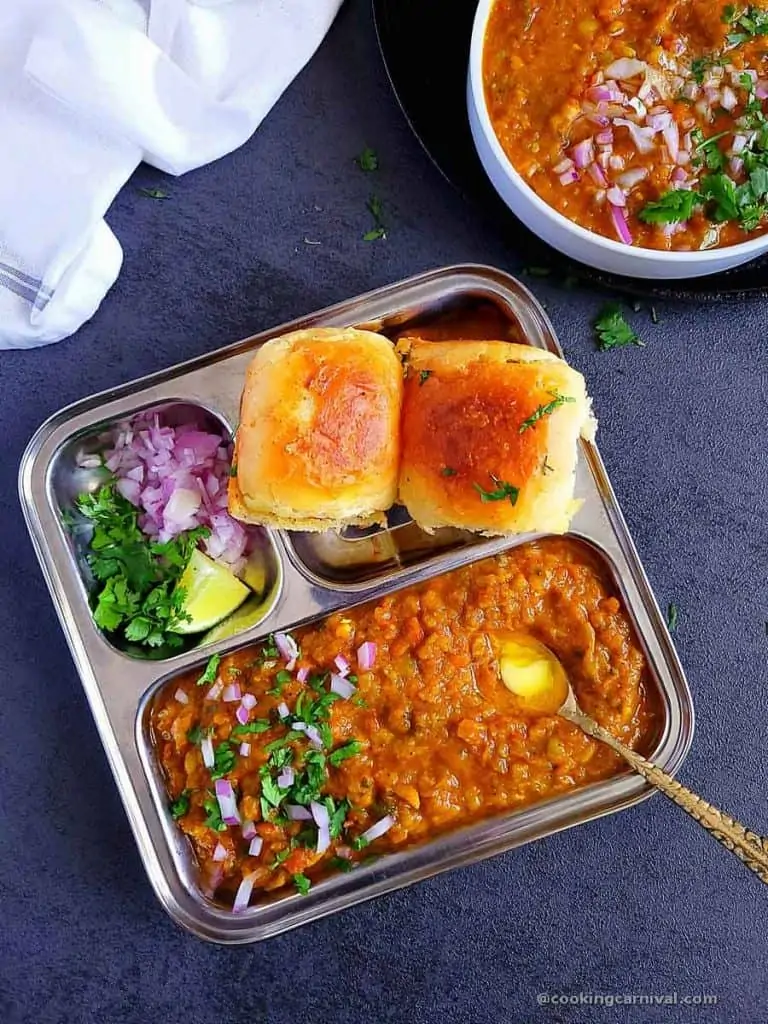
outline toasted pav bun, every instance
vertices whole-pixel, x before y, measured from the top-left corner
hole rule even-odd
[[[448,526],[491,534],[534,532],[565,533],[579,504],[573,500],[579,436],[594,437],[595,426],[583,376],[553,354],[530,346],[501,341],[426,341],[405,339],[397,346],[407,365],[403,405],[399,498],[416,522],[427,530]]]
[[[234,517],[247,522],[300,530],[316,531],[378,522],[396,499],[403,375],[401,363],[391,342],[376,333],[351,329],[319,328],[299,331],[265,342],[249,365],[241,403],[241,417],[235,441],[235,473],[229,481],[229,510]]]

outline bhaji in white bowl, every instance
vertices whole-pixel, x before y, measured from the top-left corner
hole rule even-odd
[[[577,0],[566,5],[552,0],[480,0],[474,25],[468,83],[468,105],[473,137],[485,169],[503,200],[533,232],[569,256],[601,269],[643,278],[679,278],[700,276],[737,266],[768,250],[768,6],[732,6],[709,0]]]

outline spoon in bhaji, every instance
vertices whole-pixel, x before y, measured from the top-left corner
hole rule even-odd
[[[581,709],[562,664],[549,648],[527,634],[498,633],[488,637],[497,656],[501,681],[527,711],[536,714],[559,716],[575,725],[588,735],[604,743],[616,752],[649,783],[681,807],[727,849],[768,884],[768,839],[757,835],[688,789],[659,767],[620,741]]]

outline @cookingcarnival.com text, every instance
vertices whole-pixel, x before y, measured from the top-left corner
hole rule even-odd
[[[668,1006],[672,1005],[705,1007],[717,1005],[718,999],[717,995],[709,993],[679,993],[675,991],[666,993],[610,992],[578,992],[574,993],[556,992],[537,993],[536,1000],[539,1006],[563,1007],[568,1006],[601,1006],[605,1007],[630,1006]]]

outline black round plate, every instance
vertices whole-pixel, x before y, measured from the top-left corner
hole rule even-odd
[[[768,255],[732,270],[697,279],[648,281],[617,276],[574,263],[529,232],[499,198],[486,175],[474,148],[466,108],[466,81],[471,33],[477,0],[371,0],[381,51],[395,94],[413,130],[433,162],[464,198],[475,203],[520,253],[527,264],[551,267],[554,271],[585,278],[606,287],[645,296],[712,301],[768,294]]]

